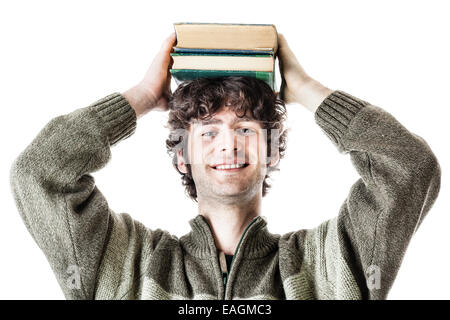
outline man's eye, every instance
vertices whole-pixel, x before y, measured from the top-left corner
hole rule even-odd
[[[256,131],[250,128],[238,128],[240,129],[236,129],[236,130],[239,134],[247,136],[252,135],[253,135],[257,132]]]
[[[216,135],[217,133],[214,131],[210,131],[202,133],[202,136],[207,137],[212,137]]]

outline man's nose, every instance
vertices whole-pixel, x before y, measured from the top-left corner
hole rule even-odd
[[[242,142],[236,134],[234,129],[228,129],[223,132],[219,147],[221,152],[236,152],[242,150]]]

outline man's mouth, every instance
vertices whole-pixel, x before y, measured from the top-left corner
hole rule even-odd
[[[237,171],[244,168],[248,166],[248,163],[243,163],[245,164],[224,164],[213,166],[211,166],[214,170],[228,172]]]

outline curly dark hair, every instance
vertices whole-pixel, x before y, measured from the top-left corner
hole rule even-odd
[[[287,116],[285,104],[271,88],[268,84],[261,80],[248,77],[229,76],[214,78],[203,78],[182,82],[178,87],[169,100],[169,119],[166,127],[170,130],[169,137],[166,141],[167,151],[171,157],[173,166],[182,176],[182,183],[186,188],[187,195],[197,202],[197,193],[191,170],[191,164],[186,164],[187,170],[186,174],[179,171],[177,164],[177,150],[183,149],[183,158],[187,159],[187,133],[191,120],[202,120],[209,119],[224,106],[229,106],[239,118],[246,115],[248,111],[255,120],[261,121],[262,127],[270,133],[272,128],[279,131],[278,141],[274,141],[278,146],[280,159],[284,157],[286,148],[287,134],[283,124]],[[272,171],[279,170],[277,165],[269,168],[264,179],[262,189],[262,194],[264,197],[271,186],[267,180]],[[271,146],[272,134],[267,133],[266,138],[267,146]],[[271,148],[267,148],[267,157],[271,155]]]

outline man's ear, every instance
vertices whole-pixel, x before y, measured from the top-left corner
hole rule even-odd
[[[280,157],[279,150],[277,150],[276,149],[275,154],[274,154],[270,156],[270,162],[268,163],[268,167],[272,167],[276,166],[279,162],[280,161]]]
[[[187,174],[188,171],[187,170],[186,162],[182,154],[183,154],[183,149],[179,149],[178,151],[177,149],[177,166],[179,171],[183,173]]]

